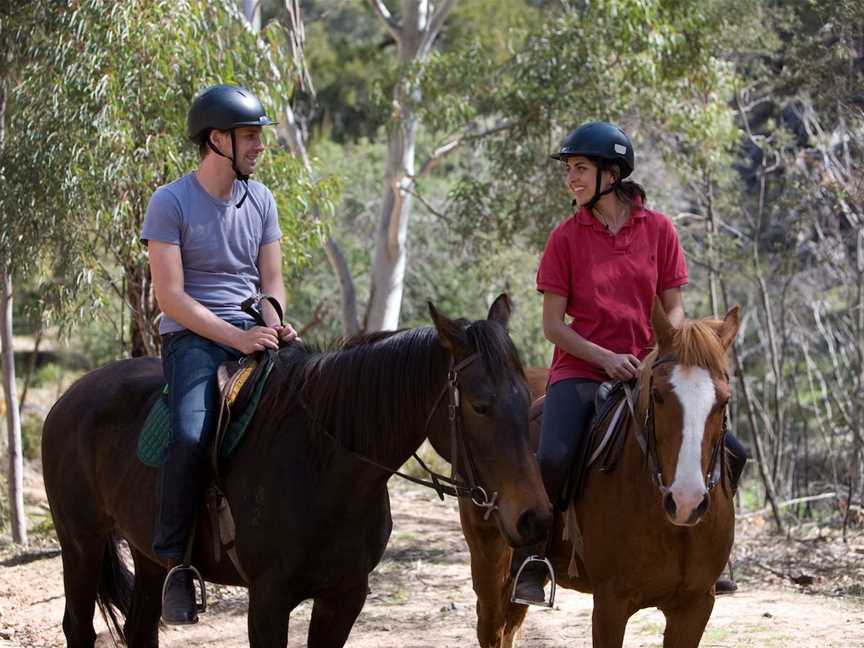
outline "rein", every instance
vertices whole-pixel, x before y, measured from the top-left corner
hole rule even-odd
[[[654,399],[652,394],[653,388],[654,370],[660,365],[674,361],[674,357],[670,353],[656,359],[651,366],[651,374],[648,387],[648,404],[642,426],[636,428],[636,439],[642,453],[645,458],[649,475],[662,495],[666,495],[670,489],[664,483],[656,452],[655,410]],[[720,437],[713,449],[709,472],[705,475],[707,491],[711,491],[722,481],[723,469],[722,450],[728,429],[728,413],[724,406],[723,419],[723,425]],[[636,420],[636,403],[633,393],[634,389],[628,384],[624,382],[624,387],[629,408],[635,422]]]
[[[378,463],[356,452],[352,452],[356,458],[387,472],[412,482],[435,490],[442,502],[445,494],[455,497],[469,498],[476,507],[485,509],[484,520],[488,520],[491,514],[499,508],[496,504],[498,493],[494,492],[489,496],[485,488],[478,483],[477,477],[478,471],[470,447],[461,431],[462,413],[458,378],[459,372],[480,357],[480,353],[474,353],[454,366],[454,360],[451,355],[447,381],[434,402],[424,427],[424,437],[427,437],[430,424],[446,393],[448,397],[448,417],[451,436],[452,468],[453,474],[457,473],[460,454],[464,454],[467,483],[432,471],[418,455],[415,451],[412,456],[429,476],[429,480],[420,479]]]

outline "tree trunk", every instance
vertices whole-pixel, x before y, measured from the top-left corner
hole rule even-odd
[[[365,331],[389,330],[398,329],[407,260],[406,243],[412,204],[411,189],[415,179],[415,146],[418,126],[416,108],[421,99],[419,90],[409,84],[409,79],[404,77],[396,83],[393,100],[398,113],[388,137],[388,154],[385,170],[384,189],[371,271],[370,298],[365,319]],[[425,59],[440,28],[453,3],[447,0],[441,2],[431,17],[429,0],[402,0],[402,23],[397,25],[379,0],[370,0],[373,9],[385,22],[399,44],[398,63],[402,70]]]
[[[244,15],[254,31],[256,32],[260,31],[261,25],[261,5],[263,0],[243,0],[243,11]]]
[[[155,320],[159,310],[153,294],[149,268],[145,262],[125,269],[126,281],[126,297],[131,316],[130,321],[130,331],[131,357],[150,356],[158,356],[160,352],[160,340]]]
[[[0,338],[2,342],[3,387],[5,396],[8,439],[8,449],[9,459],[8,482],[10,520],[13,542],[20,544],[27,545],[27,526],[23,500],[23,459],[20,416],[18,407],[15,374],[12,323],[13,287],[10,263],[4,263],[0,273],[0,284],[2,284],[2,297],[0,297],[0,312],[2,316],[0,323]]]
[[[330,235],[324,243],[325,252],[331,267],[339,280],[342,309],[341,322],[343,336],[347,338],[360,333],[360,328],[357,313],[356,292],[352,274],[342,250],[335,239]],[[283,113],[284,117],[279,126],[280,131],[284,136],[294,157],[302,161],[306,170],[310,177],[315,177],[303,140],[302,133],[290,105],[286,105]],[[316,206],[312,213],[313,219],[320,220],[320,212]]]
[[[342,307],[341,326],[343,336],[347,338],[359,333],[360,329],[357,315],[356,294],[353,277],[342,249],[331,235],[323,244],[327,258],[339,282]],[[290,104],[286,103],[283,113],[284,117],[277,128],[286,141],[294,157],[301,161],[310,177],[314,179],[314,174],[303,139],[302,133]],[[301,32],[299,37],[292,40],[292,51],[297,67],[303,70],[302,84],[311,88],[311,82],[308,78],[302,50],[303,37]],[[295,32],[303,30],[299,4],[294,0],[286,0],[285,8],[291,17],[289,28]],[[244,0],[244,15],[254,31],[260,31],[260,8],[257,17],[252,12],[257,5],[249,0]],[[312,212],[312,218],[316,221],[320,220],[320,212],[316,206]]]

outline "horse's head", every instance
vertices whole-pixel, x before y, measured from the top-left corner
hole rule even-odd
[[[446,440],[439,434],[436,449],[444,449],[462,479],[473,480],[494,500],[497,523],[501,532],[511,545],[518,546],[537,542],[551,523],[551,506],[545,492],[536,458],[529,445],[528,424],[530,397],[517,351],[506,330],[512,308],[510,301],[503,293],[491,306],[487,319],[469,323],[464,320],[452,320],[441,314],[430,303],[430,310],[441,344],[452,356],[454,366],[460,367],[457,377],[462,425],[456,429],[457,439],[449,429]]]
[[[640,409],[646,413],[643,431],[648,445],[649,457],[654,456],[666,515],[672,523],[681,526],[690,526],[698,523],[710,506],[710,477],[716,460],[724,450],[722,446],[725,429],[726,407],[730,397],[727,354],[737,334],[739,326],[739,308],[734,306],[722,320],[687,320],[678,328],[673,327],[656,297],[652,309],[652,324],[658,347],[646,358],[641,379]]]

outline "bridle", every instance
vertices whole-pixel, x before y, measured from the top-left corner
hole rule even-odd
[[[461,481],[432,471],[414,451],[413,457],[428,474],[429,480],[420,479],[385,466],[355,452],[353,454],[361,460],[412,482],[435,490],[442,502],[445,495],[470,499],[475,506],[485,510],[483,520],[488,520],[491,514],[499,509],[497,504],[498,492],[494,492],[489,496],[486,489],[479,483],[477,467],[473,455],[462,430],[462,415],[459,382],[459,373],[480,357],[480,353],[475,353],[457,363],[451,354],[446,382],[433,404],[424,426],[424,438],[428,436],[429,426],[446,393],[448,397],[448,417],[451,441],[451,457],[452,473],[457,475],[460,455],[464,455],[467,481]]]
[[[647,396],[648,403],[641,427],[637,425],[635,434],[637,442],[646,460],[646,466],[650,477],[663,497],[669,492],[669,487],[664,484],[662,474],[656,452],[657,444],[655,426],[655,407],[653,395],[654,370],[660,365],[675,361],[675,357],[668,353],[659,357],[652,363]],[[705,476],[707,490],[711,492],[722,479],[725,469],[724,454],[722,450],[728,430],[728,413],[727,408],[724,404],[722,431],[719,439],[713,448],[709,471]],[[633,395],[634,389],[625,383],[624,385],[629,407],[635,421],[636,419],[636,405]]]

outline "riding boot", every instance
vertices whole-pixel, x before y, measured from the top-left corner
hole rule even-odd
[[[198,623],[197,606],[192,572],[187,569],[181,569],[170,574],[163,588],[162,611],[162,621],[169,625],[186,625]]]
[[[514,587],[512,599],[516,602],[543,606],[547,605],[544,589],[549,574],[547,566],[542,561],[547,549],[548,539],[544,539],[539,543],[514,549],[511,565],[511,572],[514,582]]]
[[[725,435],[725,446],[729,463],[729,471],[731,490],[734,495],[737,491],[741,476],[748,460],[748,455],[747,451],[736,437],[729,433]]]

